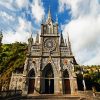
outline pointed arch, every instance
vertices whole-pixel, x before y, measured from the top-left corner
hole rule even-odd
[[[51,78],[54,77],[53,69],[51,63],[49,63],[44,67],[42,75],[43,76],[49,78],[47,77]]]
[[[63,93],[66,94],[70,94],[71,93],[70,86],[69,74],[66,68],[63,72],[63,81],[62,79],[63,85],[62,83],[63,87]]]
[[[48,63],[44,68],[42,72],[42,76],[41,85],[41,92],[46,94],[50,94],[54,93],[54,74],[53,69],[51,63]],[[43,87],[45,88],[42,88]]]
[[[35,72],[33,68],[29,71],[28,76],[28,94],[33,94],[34,92],[35,80]]]

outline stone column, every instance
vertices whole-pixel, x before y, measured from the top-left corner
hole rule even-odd
[[[62,82],[62,78],[59,78],[59,86],[58,84],[59,88],[59,93],[62,94],[63,94]]]
[[[77,85],[76,78],[72,77],[70,77],[70,85],[71,91],[71,95],[76,95],[77,93]]]
[[[34,90],[34,94],[39,94],[40,92],[40,75],[39,77],[35,77],[35,85]]]
[[[60,91],[59,86],[59,79],[56,77],[54,77],[54,94],[59,94]]]
[[[23,80],[22,87],[22,95],[27,95],[28,93],[28,80],[26,76],[23,76]]]
[[[56,76],[54,78],[54,94],[62,94],[63,93],[62,86],[62,75],[60,71],[58,75],[57,73]]]

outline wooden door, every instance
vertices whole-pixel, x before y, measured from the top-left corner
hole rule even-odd
[[[34,89],[35,79],[29,79],[29,83],[28,92],[29,94],[33,94],[34,93]]]
[[[64,90],[65,94],[70,94],[70,83],[69,79],[64,79],[64,86],[65,90],[64,88],[65,92]]]

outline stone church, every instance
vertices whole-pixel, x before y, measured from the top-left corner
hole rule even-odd
[[[28,52],[26,60],[24,66],[23,72],[21,73],[15,73],[13,72],[12,74],[10,83],[9,88],[10,89],[22,90],[22,94],[24,95],[33,94],[73,94],[77,92],[77,84],[75,72],[74,73],[75,64],[77,64],[71,50],[71,44],[69,38],[69,36],[66,37],[66,41],[65,39],[64,41],[63,34],[58,32],[58,22],[53,20],[49,9],[48,14],[48,16],[45,22],[42,22],[41,27],[41,35],[37,34],[35,42],[33,40],[32,35],[28,40]]]

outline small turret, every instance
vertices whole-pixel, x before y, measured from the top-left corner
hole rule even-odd
[[[60,42],[60,46],[65,46],[64,41],[63,35],[61,30],[61,35]]]
[[[39,44],[39,34],[37,33],[35,44]]]
[[[33,42],[32,33],[30,37],[28,40],[28,44],[32,44]]]
[[[65,38],[65,45],[67,48],[67,42]]]
[[[70,52],[70,55],[72,55],[71,44],[69,38],[69,34],[67,32],[68,38],[68,48]]]
[[[33,42],[32,33],[30,37],[28,40],[28,53],[32,52],[31,51],[31,49]]]
[[[3,35],[1,30],[0,32],[0,47],[2,43],[2,41]]]

